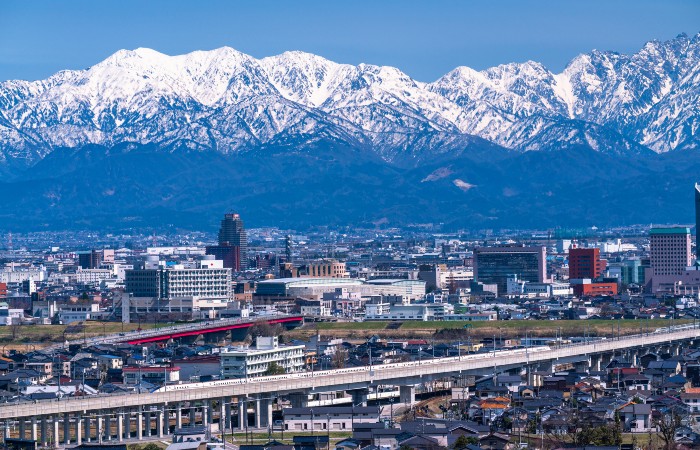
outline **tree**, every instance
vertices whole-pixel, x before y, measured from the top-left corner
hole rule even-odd
[[[282,326],[278,324],[272,325],[265,321],[260,321],[262,322],[257,322],[248,328],[247,333],[247,338],[249,335],[253,343],[257,337],[266,336],[277,336],[282,335],[284,331]]]
[[[140,449],[143,450],[162,450],[161,447],[160,447],[154,443],[149,443]]]
[[[347,362],[348,354],[347,350],[343,347],[338,347],[332,357],[332,366],[337,369],[345,367]]]
[[[469,437],[465,435],[460,435],[455,441],[453,445],[453,449],[457,450],[461,450],[466,449],[468,445],[475,444],[475,445],[479,443],[478,438],[474,437]]]
[[[666,414],[661,414],[654,418],[653,423],[657,428],[660,436],[664,443],[663,450],[672,450],[676,448],[674,439],[676,431],[681,425],[682,419],[676,410]]]
[[[273,361],[273,362],[269,363],[263,375],[268,376],[285,374],[286,372],[285,368]]]

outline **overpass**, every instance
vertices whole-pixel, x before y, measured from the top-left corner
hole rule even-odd
[[[218,335],[239,330],[243,332],[256,323],[263,322],[273,325],[278,324],[291,329],[301,325],[304,320],[303,316],[297,315],[281,315],[264,316],[240,319],[223,319],[169,326],[165,327],[146,330],[134,331],[76,340],[67,342],[68,345],[72,344],[87,345],[124,343],[135,344],[141,344],[159,342],[174,339],[195,338],[201,335]],[[47,349],[63,347],[65,344],[57,344]]]
[[[303,405],[309,394],[317,392],[348,391],[353,395],[352,405],[366,403],[370,388],[381,384],[399,386],[401,403],[413,403],[416,385],[426,381],[470,373],[488,373],[525,368],[546,362],[573,361],[593,367],[615,352],[635,352],[639,355],[647,349],[665,348],[677,353],[682,345],[700,345],[700,328],[693,325],[661,329],[652,333],[552,347],[535,347],[393,364],[290,374],[246,379],[236,379],[166,386],[152,393],[86,396],[34,402],[21,402],[0,405],[0,424],[4,422],[4,436],[9,437],[11,425],[17,424],[20,438],[25,438],[28,425],[30,429],[29,437],[42,443],[72,442],[122,440],[134,437],[150,436],[152,432],[161,437],[182,424],[183,412],[189,412],[189,423],[213,424],[216,420],[220,429],[247,428],[249,424],[249,406],[253,409],[253,426],[258,428],[272,425],[272,401],[280,396],[287,396],[295,403]]]

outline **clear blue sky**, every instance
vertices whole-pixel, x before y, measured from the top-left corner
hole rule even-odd
[[[406,0],[373,1],[357,0],[217,1],[195,0],[66,0],[60,1],[0,0],[0,80],[43,78],[61,69],[81,69],[96,63],[122,48],[148,47],[169,54],[229,46],[259,58],[290,50],[308,51],[338,62],[357,64],[361,62],[396,66],[418,80],[431,81],[461,64],[479,69],[514,61],[536,60],[559,72],[573,56],[595,49],[635,52],[649,39],[667,40],[683,32],[693,35],[700,31],[700,1],[694,0],[502,0],[426,0],[421,2]]]

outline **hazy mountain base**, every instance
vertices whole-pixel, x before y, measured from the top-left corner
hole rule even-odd
[[[2,228],[17,231],[51,229],[119,229],[174,226],[192,229],[214,229],[222,212],[232,209],[243,212],[248,226],[273,226],[303,228],[310,225],[401,226],[422,223],[444,223],[447,229],[506,227],[602,226],[641,223],[691,223],[693,219],[693,184],[700,169],[697,151],[680,151],[663,154],[643,154],[634,159],[602,154],[585,147],[572,147],[556,152],[512,152],[484,142],[414,160],[412,166],[398,166],[380,158],[373,151],[326,139],[311,143],[278,145],[227,155],[211,150],[198,151],[126,144],[110,148],[94,145],[76,149],[57,149],[18,178],[0,183]]]

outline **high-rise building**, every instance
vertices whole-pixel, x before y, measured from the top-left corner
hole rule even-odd
[[[600,250],[597,248],[571,248],[569,251],[569,279],[595,279],[601,276],[604,272],[607,266],[607,260],[600,260]]]
[[[218,247],[233,247],[232,251],[238,255],[238,267],[229,267],[235,270],[245,270],[248,264],[247,257],[247,234],[245,230],[243,222],[238,213],[227,213],[222,220],[218,236]]]
[[[477,247],[474,251],[474,277],[475,281],[487,284],[497,284],[499,295],[505,295],[507,291],[507,278],[516,274],[519,280],[542,283],[547,279],[546,270],[546,248],[542,246],[531,247],[517,246],[506,246],[502,247]]]
[[[691,240],[690,229],[686,227],[671,227],[667,228],[654,228],[650,230],[650,252],[651,268],[654,276],[673,275],[681,275],[685,272],[686,268],[692,266]]]
[[[82,252],[78,253],[78,262],[81,269],[97,269],[104,263],[114,263],[114,250],[104,249],[106,250],[93,250],[86,252]]]
[[[700,183],[695,183],[695,207],[696,221],[695,225],[696,229],[696,258],[700,261]]]

